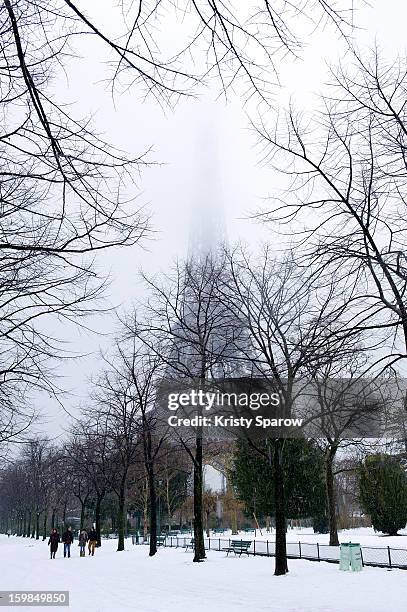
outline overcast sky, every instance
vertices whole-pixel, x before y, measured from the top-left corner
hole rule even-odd
[[[185,100],[173,109],[162,110],[152,99],[144,100],[140,92],[134,89],[113,99],[106,82],[109,72],[101,48],[88,38],[78,48],[81,58],[70,61],[67,66],[68,81],[55,82],[55,95],[70,99],[75,116],[94,114],[94,124],[108,141],[136,156],[151,147],[150,160],[160,163],[143,172],[138,178],[139,200],[151,213],[154,238],[141,247],[132,247],[104,255],[99,260],[100,267],[111,272],[112,280],[107,303],[124,308],[143,296],[143,288],[137,276],[141,268],[150,273],[168,269],[175,258],[185,256],[196,226],[205,209],[226,232],[229,242],[240,240],[252,245],[267,239],[267,229],[249,220],[248,216],[264,204],[264,199],[279,183],[280,178],[259,164],[260,153],[255,136],[249,128],[247,109],[243,109],[238,96],[227,101],[217,98],[217,91],[203,91],[199,100]],[[326,62],[334,63],[345,57],[345,49],[336,32],[328,29],[309,38],[301,58],[295,61],[288,59],[280,65],[281,89],[275,91],[275,105],[283,107],[293,96],[298,107],[310,110],[316,106],[318,93],[323,90],[327,77]],[[61,385],[71,393],[63,399],[67,410],[73,413],[80,402],[86,402],[87,379],[100,368],[99,346],[108,346],[108,333],[114,330],[114,317],[104,316],[89,322],[92,327],[106,336],[99,336],[81,331],[62,330],[73,352],[88,354],[75,362],[64,363],[59,369]],[[405,28],[407,13],[405,0],[373,0],[354,18],[360,29],[355,31],[355,40],[362,49],[374,45],[375,38],[388,56],[405,53]],[[36,398],[43,410],[45,430],[53,436],[61,435],[68,419],[65,413],[52,399],[43,396]],[[101,26],[111,27],[117,10],[112,0],[88,0],[85,7]],[[171,26],[167,27],[167,36],[171,39]]]

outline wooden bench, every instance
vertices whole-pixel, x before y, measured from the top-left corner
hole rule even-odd
[[[234,552],[235,556],[237,554],[242,555],[242,553],[247,553],[245,554],[249,555],[249,549],[252,543],[252,541],[242,540],[232,540],[230,543],[229,547],[223,548],[222,549],[222,550],[227,552],[227,557],[230,552]]]
[[[190,542],[188,543],[186,542],[184,546],[185,550],[185,552],[189,549],[194,550],[194,538],[191,538]]]

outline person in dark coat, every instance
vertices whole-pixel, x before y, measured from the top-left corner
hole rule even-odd
[[[62,537],[62,541],[64,544],[64,559],[67,555],[69,559],[70,557],[70,547],[73,542],[74,537],[73,534],[71,527],[68,527],[66,531],[63,533]]]
[[[86,531],[84,530],[82,530],[79,535],[79,537],[80,555],[81,557],[85,556],[85,550],[86,544],[88,540],[88,535]]]
[[[57,551],[60,538],[57,528],[53,528],[51,532],[48,544],[50,547],[50,558],[56,559],[55,558],[55,556]]]

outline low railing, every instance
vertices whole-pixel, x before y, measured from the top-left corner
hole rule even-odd
[[[407,549],[395,548],[389,546],[383,547],[361,546],[363,565],[390,568],[407,569]],[[295,559],[301,559],[339,563],[340,548],[326,544],[302,542],[287,542],[287,557]],[[275,553],[275,542],[267,540],[253,540],[248,551],[250,555],[256,556],[273,557]],[[205,537],[205,550],[212,550],[221,551],[226,548],[230,547],[231,538]],[[167,547],[186,549],[191,540],[190,536],[167,536],[163,545]],[[148,538],[144,540],[140,535],[139,544],[148,544]],[[244,539],[236,536],[232,540]]]

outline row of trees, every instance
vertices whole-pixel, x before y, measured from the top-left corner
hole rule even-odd
[[[138,191],[133,179],[148,162],[145,152],[137,151],[127,155],[99,137],[88,117],[79,117],[67,98],[61,100],[54,86],[75,77],[68,59],[78,53],[79,41],[95,42],[115,67],[111,80],[113,91],[118,92],[123,88],[146,92],[161,104],[170,104],[183,97],[194,96],[215,74],[223,94],[238,88],[244,99],[267,103],[281,61],[287,52],[294,56],[303,43],[295,5],[272,7],[267,0],[255,7],[241,7],[240,3],[188,2],[175,6],[170,2],[161,2],[156,7],[145,1],[126,2],[123,11],[113,8],[107,27],[99,26],[99,15],[91,16],[76,2],[57,0],[45,5],[37,0],[4,0],[0,8],[0,44],[3,60],[0,102],[4,128],[0,136],[0,156],[2,169],[0,179],[0,309],[0,453],[6,454],[8,442],[22,441],[37,415],[30,402],[32,392],[40,389],[55,395],[60,391],[55,383],[55,363],[68,355],[58,335],[49,333],[59,322],[81,324],[84,317],[96,311],[107,280],[96,262],[96,255],[105,249],[137,244],[149,230],[148,216],[137,200]],[[310,23],[329,22],[345,37],[351,30],[353,4],[340,6],[318,1],[309,16]],[[178,29],[175,48],[164,38],[169,18]]]
[[[123,477],[123,465],[108,431],[99,431],[97,437],[85,431],[73,434],[61,447],[56,447],[47,441],[37,439],[30,442],[13,464],[3,471],[0,484],[2,493],[0,508],[0,519],[2,531],[10,530],[18,535],[45,539],[50,529],[74,524],[80,529],[95,525],[99,547],[104,526],[109,531],[118,531],[120,539],[119,550],[123,549],[124,534],[128,529],[128,521],[131,516],[137,517],[138,530],[142,523],[145,534],[151,526],[148,489],[148,480],[143,460],[140,440],[134,440],[135,452],[125,482],[126,504],[123,508],[123,493],[120,487]],[[181,458],[172,451],[162,455],[158,464],[156,485],[158,506],[169,527],[172,521],[183,520],[187,522],[189,515],[187,500],[189,495],[188,476]],[[180,513],[176,520],[176,510]]]
[[[279,394],[281,415],[301,415],[306,426],[305,435],[321,441],[331,545],[338,544],[334,476],[335,457],[340,446],[361,445],[367,417],[371,427],[385,415],[388,423],[395,422],[397,398],[388,391],[396,382],[385,374],[387,365],[393,361],[393,354],[379,352],[388,340],[387,328],[373,335],[354,323],[366,315],[352,306],[353,298],[334,277],[328,282],[312,265],[306,271],[291,253],[283,259],[275,259],[268,248],[253,258],[242,248],[203,255],[176,267],[173,274],[146,280],[150,298],[139,308],[122,317],[120,331],[114,347],[104,358],[105,368],[93,381],[91,394],[64,447],[60,461],[66,461],[63,486],[74,493],[83,511],[91,498],[95,507],[95,522],[99,533],[102,502],[110,490],[117,498],[118,550],[124,550],[126,511],[130,488],[142,483],[148,499],[150,556],[156,553],[157,519],[157,482],[163,462],[168,464],[168,456],[177,457],[185,474],[193,473],[194,561],[205,559],[204,527],[203,464],[220,452],[222,444],[205,435],[202,427],[180,430],[168,426],[168,410],[163,404],[162,381],[180,381],[190,386],[242,378],[262,381]],[[267,464],[273,488],[273,503],[276,528],[276,573],[287,572],[286,543],[286,519],[294,509],[288,504],[304,496],[304,492],[293,493],[288,475],[294,474],[294,464],[305,465],[317,457],[306,444],[297,448],[283,438],[276,438],[271,445],[246,432],[246,443]],[[50,506],[34,502],[34,515],[43,512]],[[315,489],[321,485],[318,474],[313,481]],[[319,514],[326,510],[323,502]]]
[[[353,495],[359,514],[365,512],[375,530],[393,536],[407,525],[407,473],[405,467],[405,459],[399,456],[382,454],[369,454],[362,459],[352,458],[343,459],[340,465],[353,477]],[[286,511],[290,519],[307,518],[312,517],[314,531],[322,533],[329,531],[328,509],[333,501],[328,498],[334,490],[327,486],[326,462],[318,440],[285,440],[286,448],[284,458],[285,482],[287,497]],[[242,501],[246,513],[254,519],[256,523],[264,521],[275,514],[275,504],[273,484],[274,475],[267,462],[255,452],[247,442],[239,441],[235,452],[230,477],[238,499]],[[276,441],[268,439],[263,444],[271,447]],[[338,506],[334,510],[338,514]]]
[[[341,446],[362,445],[362,434],[356,432],[366,417],[382,418],[386,406],[388,410],[387,421],[393,422],[397,404],[387,389],[395,383],[383,374],[394,355],[379,352],[388,340],[387,329],[372,335],[356,322],[366,315],[353,307],[353,292],[346,292],[334,276],[327,283],[324,275],[318,277],[318,269],[311,267],[306,271],[291,253],[283,259],[276,259],[267,248],[254,258],[241,248],[199,256],[183,265],[177,265],[173,273],[162,278],[145,279],[150,293],[147,303],[123,319],[123,334],[111,366],[132,373],[132,384],[136,384],[135,355],[158,377],[151,389],[156,389],[162,379],[175,378],[191,385],[243,377],[262,380],[280,394],[282,415],[301,414],[313,433],[309,435],[322,441],[331,544],[338,544],[334,479],[336,454]],[[276,574],[287,571],[285,536],[287,515],[286,478],[290,458],[287,441],[277,438],[271,446],[265,446],[248,433],[247,442],[255,452],[268,463],[273,476],[276,534]],[[164,435],[170,435],[171,444],[181,445],[190,461],[194,476],[194,518],[195,562],[204,559],[203,531],[202,470],[205,453],[212,452],[213,443],[199,427],[187,434],[169,432],[167,427]],[[162,434],[162,421],[155,424]]]
[[[191,260],[163,279],[146,279],[150,297],[143,307],[123,318],[121,332],[80,421],[76,422],[72,445],[82,429],[92,434],[84,449],[100,444],[119,469],[111,483],[118,502],[119,549],[123,548],[126,498],[134,467],[139,462],[147,479],[151,535],[150,554],[155,554],[157,466],[167,445],[182,450],[193,471],[195,562],[205,558],[203,539],[203,461],[213,445],[199,428],[188,437],[171,435],[156,412],[158,383],[167,377],[203,382],[241,375],[263,379],[279,393],[285,416],[305,409],[298,404],[311,379],[320,415],[315,437],[324,437],[331,540],[335,543],[335,508],[332,504],[334,462],[339,445],[355,443],[348,429],[384,397],[365,388],[363,380],[395,379],[396,364],[406,357],[407,336],[405,243],[406,161],[405,61],[387,66],[376,51],[368,62],[355,52],[353,72],[334,72],[334,91],[325,101],[324,111],[312,133],[291,109],[283,126],[276,120],[268,130],[269,115],[262,117],[256,129],[275,166],[294,178],[283,200],[276,198],[272,210],[262,215],[265,222],[290,223],[291,251],[277,259],[268,248],[254,260],[241,249]],[[91,256],[108,247],[136,244],[148,229],[148,220],[132,199],[133,187],[124,196],[122,183],[144,164],[143,156],[126,156],[98,138],[87,122],[74,119],[49,94],[51,77],[58,72],[64,52],[80,30],[102,42],[118,61],[113,83],[141,83],[161,101],[189,94],[209,75],[216,71],[226,92],[242,74],[250,95],[267,102],[269,77],[251,53],[256,48],[273,65],[275,46],[294,52],[299,41],[290,26],[295,23],[296,6],[275,12],[266,1],[250,20],[224,3],[208,2],[188,4],[198,34],[167,60],[149,42],[150,25],[158,13],[141,2],[130,6],[134,17],[123,44],[102,31],[76,4],[68,0],[46,7],[34,0],[22,2],[5,1],[0,10],[5,83],[0,101],[7,126],[0,138],[1,173],[1,323],[0,442],[26,442],[25,432],[35,416],[28,400],[31,389],[41,388],[56,393],[51,365],[64,356],[57,339],[48,335],[44,322],[51,317],[76,322],[93,310],[105,284]],[[276,574],[287,572],[285,524],[287,514],[285,460],[287,444],[279,437],[268,449],[253,439],[249,443],[273,471],[276,529]],[[317,7],[344,32],[347,16],[318,1]],[[104,476],[98,471],[93,489],[96,504],[105,497]],[[198,61],[205,40],[209,48],[209,63]],[[188,57],[194,58],[199,74],[191,72]],[[81,485],[76,485],[81,499],[86,493]]]

